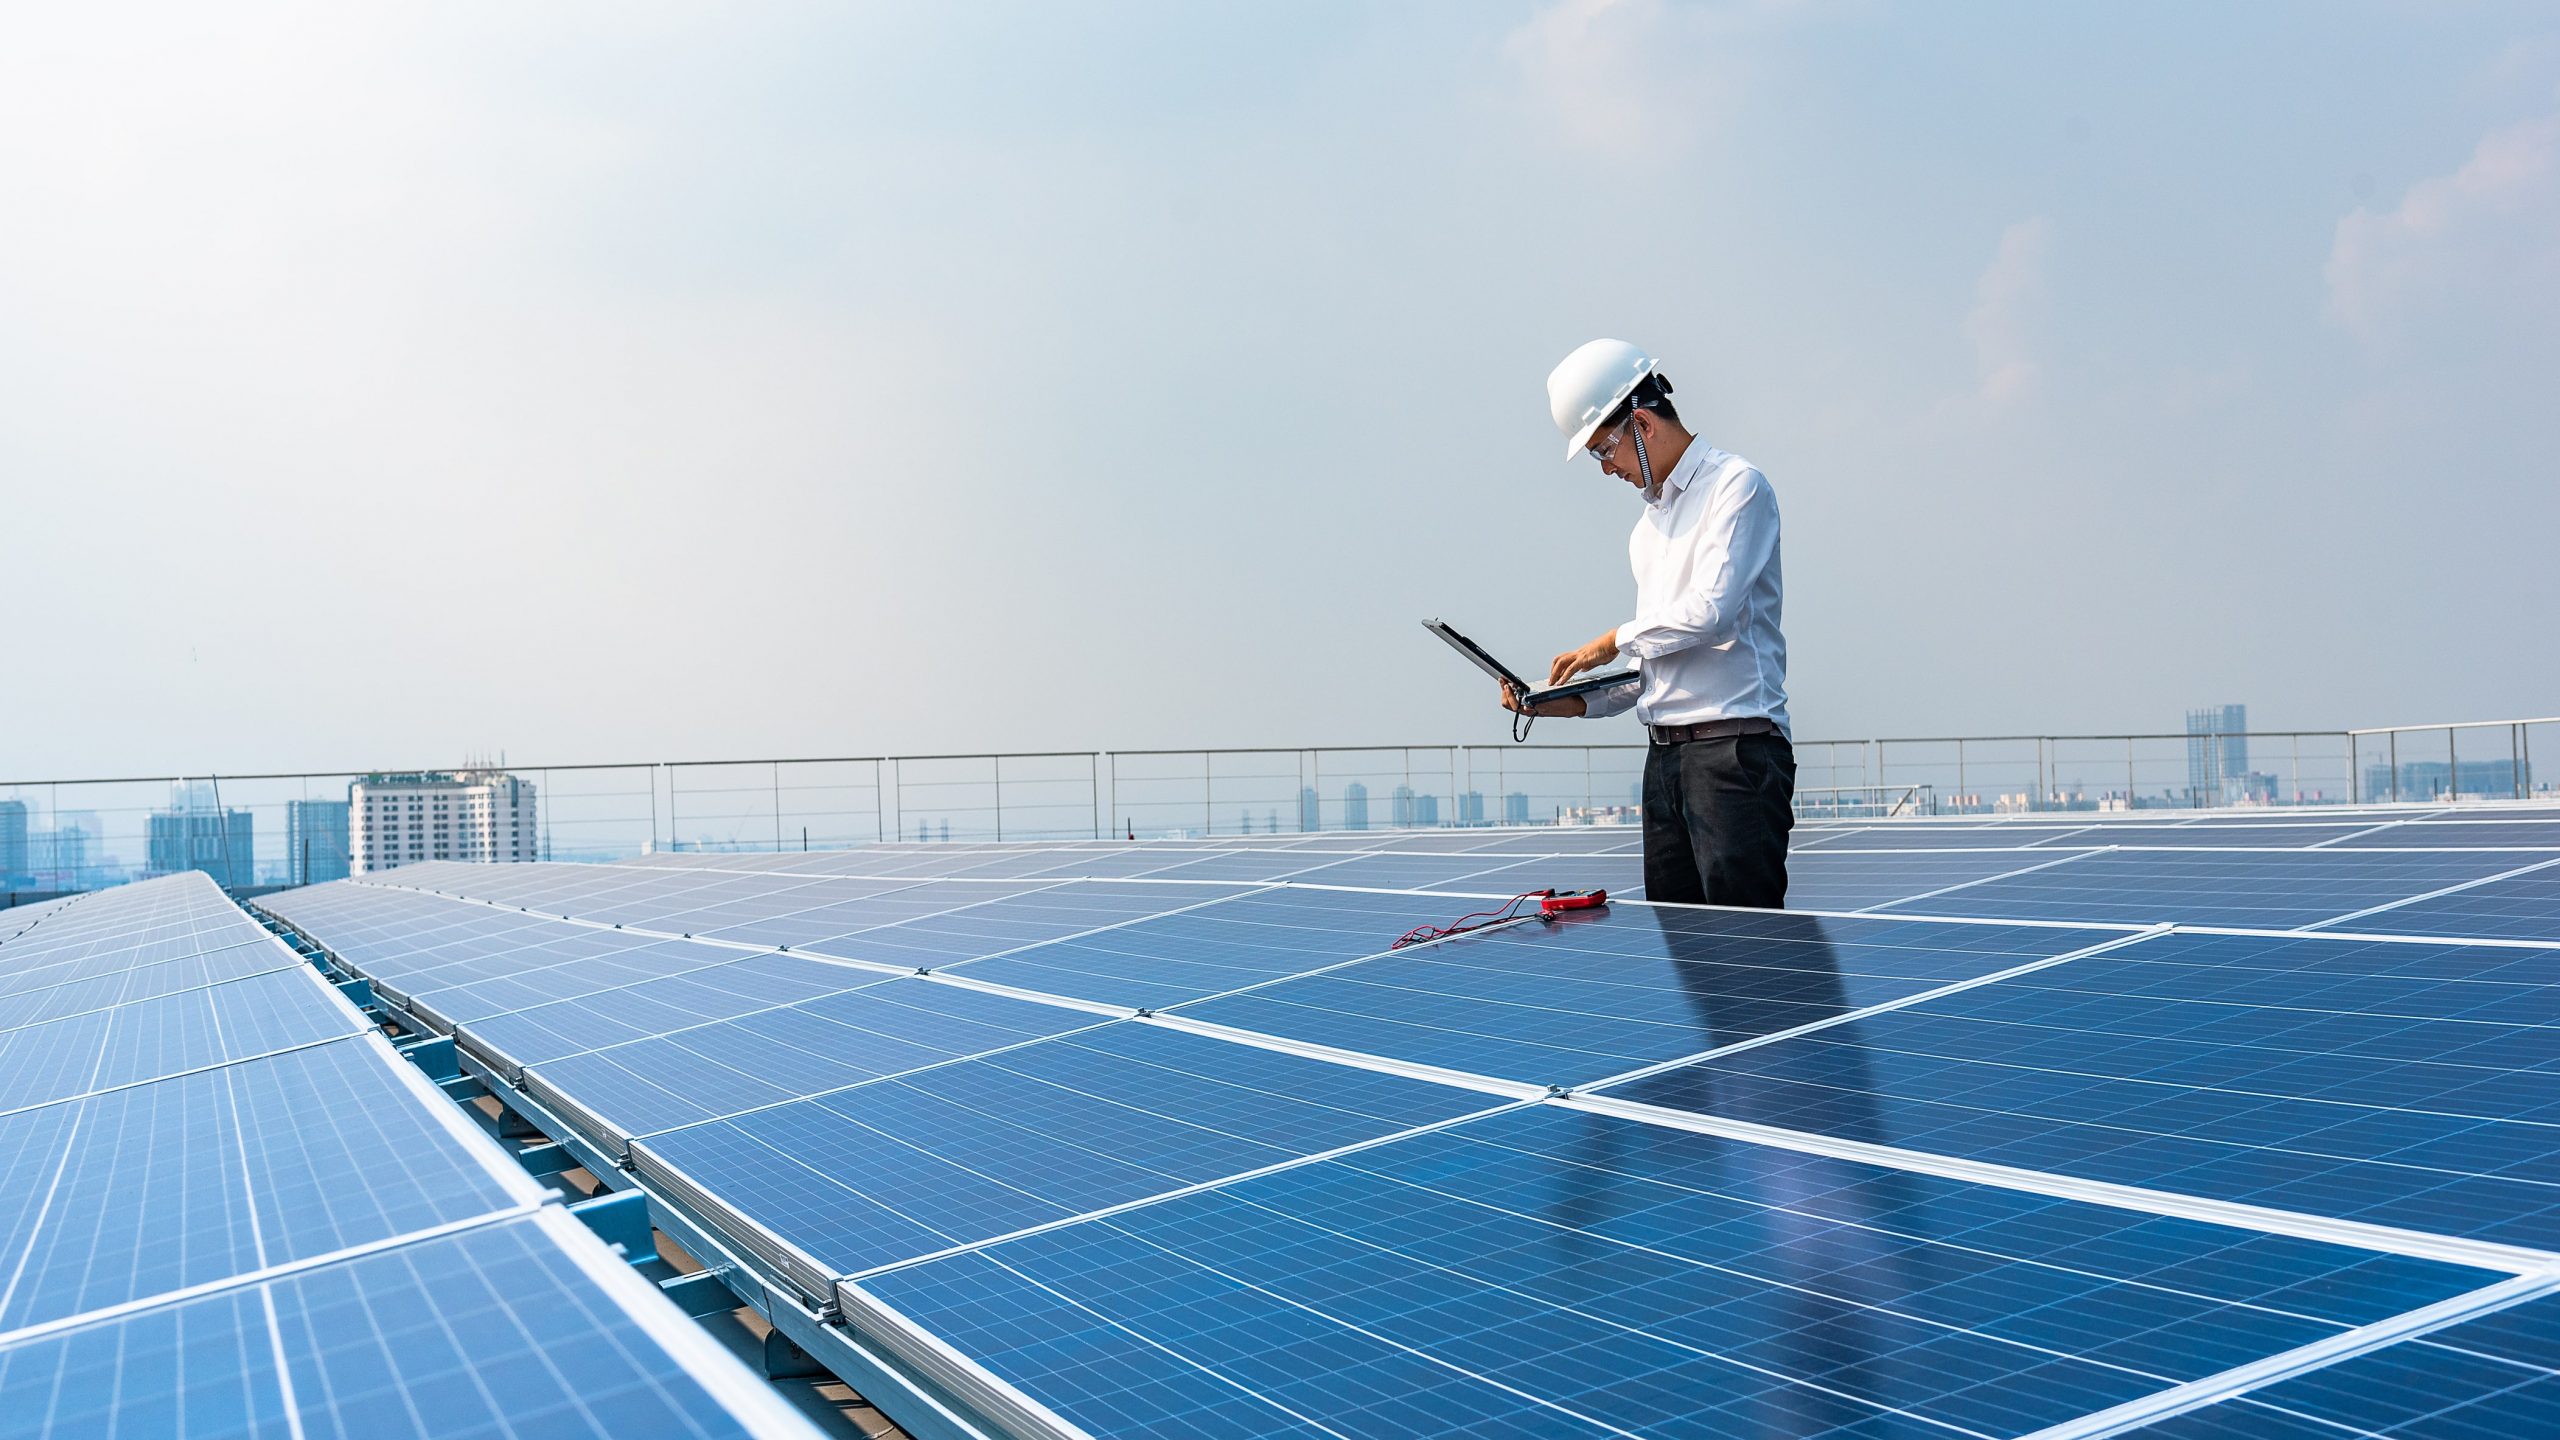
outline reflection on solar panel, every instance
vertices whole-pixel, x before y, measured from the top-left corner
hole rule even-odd
[[[900,1385],[919,1424],[1016,1435],[2175,1435],[2536,1434],[2560,1423],[2560,1167],[2560,820],[2380,811],[2318,819],[1850,822],[1801,830],[1791,913],[1630,904],[1389,951],[1395,936],[1529,888],[1640,887],[1633,835],[1593,828],[670,855],[615,865],[419,866],[265,900],[424,1030],[452,1035],[470,1072],[603,1173],[624,1165],[684,1236]],[[42,1045],[15,1063],[0,1031],[0,1084],[49,1084]],[[79,1022],[86,999],[32,1003],[22,1029]]]
[[[167,1436],[354,1434],[806,1435],[809,1429],[474,1128],[331,986],[199,875],[188,873],[80,897],[26,919],[0,942],[0,1389],[0,1434]]]

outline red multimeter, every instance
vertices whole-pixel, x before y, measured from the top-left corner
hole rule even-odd
[[[1608,894],[1604,889],[1587,892],[1547,892],[1540,899],[1541,914],[1552,916],[1564,912],[1600,908],[1606,904]]]

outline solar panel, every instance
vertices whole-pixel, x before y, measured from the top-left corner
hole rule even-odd
[[[2365,913],[2340,923],[2339,928],[2359,931],[2492,939],[2560,940],[2560,862],[2429,898],[2424,898]]]
[[[0,1413],[0,1434],[184,1437],[255,1435],[452,1440],[456,1437],[565,1437],[815,1435],[800,1419],[705,1339],[580,1228],[555,1210],[44,1334],[0,1342],[0,1391],[13,1399]]]
[[[1163,1027],[1123,1022],[637,1141],[634,1166],[643,1175],[675,1173],[715,1187],[727,1229],[745,1245],[779,1254],[764,1235],[789,1245],[786,1267],[807,1294],[821,1295],[840,1276],[1442,1121],[1496,1103],[1479,1093],[1211,1040]]]
[[[2504,1440],[2547,1433],[2560,1404],[2560,1302],[2544,1299],[2362,1354],[2142,1428],[2137,1433],[2147,1440],[2336,1440],[2342,1437],[2498,1437]]]
[[[2073,1176],[2517,1244],[2560,1248],[2560,1178],[2547,1137],[2560,1118],[2560,1051],[2549,1030],[2560,993],[2560,949],[2486,948],[2402,942],[2180,932],[1633,1082],[1610,1093],[1649,1104]]]
[[[1541,1086],[1579,1087],[1651,1064],[1838,1017],[1845,1012],[2124,937],[2125,931],[1842,918],[1763,912],[1631,907],[1593,917],[1474,934],[1179,1008],[1185,1018],[1361,1053]]]
[[[1819,1159],[1534,1105],[1358,1152],[864,1278],[843,1291],[848,1315],[896,1313],[976,1358],[997,1379],[1094,1433],[1118,1436],[1517,1434],[1773,1435],[2017,1434],[2494,1282],[2482,1272]]]
[[[53,962],[18,970],[19,954],[0,956],[0,973],[52,982],[13,991],[0,1041],[0,1394],[0,1432],[54,1435],[380,1434],[656,1433],[806,1435],[807,1431],[469,1124],[324,980],[248,921],[203,875],[188,873],[83,897],[80,922],[27,956]]]
[[[1102,1023],[1090,1014],[922,980],[879,981],[861,990],[532,1064],[523,1077],[528,1089],[618,1159],[630,1139],[738,1114]]]
[[[657,1201],[813,1310],[832,1297],[860,1333],[948,1395],[1019,1430],[1135,1434],[1992,1434],[2227,1417],[2329,1427],[2259,1398],[2432,1342],[2401,1335],[2490,1306],[2555,1262],[2550,958],[2560,947],[2378,939],[2415,926],[2555,939],[2535,850],[2387,839],[2430,822],[2389,811],[2298,819],[1880,822],[1800,827],[1792,914],[1639,905],[1387,953],[1397,934],[1545,884],[1632,894],[1642,875],[1632,832],[1449,832],[651,857],[645,864],[427,869],[429,891],[365,882],[278,898],[356,971],[378,964],[456,1037],[510,1097],[629,1165]],[[662,925],[793,951],[651,970]],[[2463,1377],[2433,1361],[2406,1384],[2430,1424],[2464,1412]],[[821,965],[808,947],[921,975]]]
[[[2288,929],[2318,923],[2452,885],[2478,881],[2514,868],[2518,857],[2490,853],[2347,851],[2211,851],[2115,850],[1969,887],[1948,903],[1967,916],[2073,921],[2160,922]],[[1893,912],[1936,913],[1937,900],[1915,900],[1884,907]]]

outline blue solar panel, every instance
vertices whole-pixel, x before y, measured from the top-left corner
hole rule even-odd
[[[1417,926],[1451,918],[1452,903],[1446,898],[1322,890],[1269,890],[1084,937],[954,966],[953,975],[1107,1004],[1154,1009],[1384,952],[1398,936]]]
[[[1892,911],[2065,921],[2162,922],[2241,927],[2296,928],[2516,868],[2520,857],[2492,853],[2351,851],[2333,849],[2290,852],[2123,850],[2093,854],[2067,863],[1977,885],[1949,897],[1890,905]]]
[[[300,1436],[366,1440],[680,1435],[710,1439],[751,1433],[731,1407],[745,1408],[763,1433],[811,1433],[744,1385],[742,1373],[671,1353],[666,1320],[640,1323],[598,1276],[574,1261],[550,1225],[519,1219],[0,1347],[0,1434],[139,1437]]]
[[[646,980],[465,1023],[461,1030],[478,1052],[506,1057],[514,1068],[879,983],[883,974],[835,962],[778,953],[748,954],[737,958],[668,977]],[[446,998],[440,993],[429,1002],[440,1007]]]
[[[1881,851],[1819,849],[1789,856],[1788,907],[1800,910],[1856,911],[2060,861],[2067,853]],[[1951,914],[1968,914],[1958,893],[1932,902],[1932,907]]]
[[[0,1228],[0,1256],[15,1257],[16,1270],[0,1293],[0,1332],[507,1209],[533,1188],[523,1179],[512,1192],[398,1082],[394,1057],[372,1042],[353,1038],[313,1048],[229,1065],[0,1118],[0,1151],[10,1155],[8,1179],[42,1201],[25,1205]]]
[[[1440,1121],[1494,1103],[1480,1094],[1218,1041],[1143,1023],[1125,1022],[1086,1032],[644,1140],[634,1150],[719,1189],[722,1198],[839,1275]]]
[[[2113,939],[2116,931],[1834,918],[1775,913],[1625,906],[1603,915],[1551,924],[1532,921],[1180,1008],[1185,1017],[1366,1053],[1533,1084],[1575,1086],[1755,1037]]]
[[[2552,941],[2560,941],[2560,864],[2360,917],[2337,927],[2361,932]],[[2533,855],[2506,856],[2522,864],[2531,862]]]
[[[2306,938],[2173,934],[1636,1082],[1616,1092],[1627,1099],[2034,1169],[2446,1233],[2539,1246],[2560,1245],[2560,1166],[2547,1137],[2560,1118],[2560,1048],[2550,1037],[2560,993],[2559,951]]]
[[[2550,1434],[2560,1414],[2560,1301],[2543,1299],[2357,1356],[2136,1431],[2146,1440],[2290,1440],[2294,1437],[2398,1437],[2402,1440],[2463,1437],[2467,1440],[2517,1440]]]
[[[851,937],[873,929],[1024,894],[1055,881],[947,881],[901,884],[849,881],[863,892],[825,903],[699,933],[719,939],[841,953],[840,947]]]
[[[1066,881],[1027,894],[1008,896],[811,944],[803,948],[865,961],[926,969],[969,960],[1223,899],[1243,892],[1239,886],[1150,884],[1100,881]]]
[[[450,1024],[462,1024],[565,999],[599,994],[646,980],[687,973],[734,962],[746,953],[732,947],[670,938],[636,948],[586,956],[458,986],[420,986],[411,991],[417,1001]]]
[[[1338,1436],[1640,1434],[1665,1436],[2015,1434],[2194,1379],[2489,1283],[2472,1270],[1805,1157],[1541,1105],[865,1278],[859,1290],[928,1327],[1094,1434],[1136,1437],[1295,1433],[1312,1421]]]
[[[2560,850],[2560,820],[2432,820],[2393,824],[2338,842],[2338,848],[2384,847],[2389,848],[2459,847],[2530,847]]]
[[[537,1064],[532,1073],[556,1092],[570,1096],[620,1136],[647,1135],[1103,1023],[1092,1014],[914,978],[879,980],[858,991]]]

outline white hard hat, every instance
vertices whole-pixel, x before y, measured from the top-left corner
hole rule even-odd
[[[1583,451],[1599,424],[1626,399],[1646,376],[1659,372],[1659,363],[1634,345],[1615,339],[1597,339],[1578,347],[1553,369],[1546,383],[1552,418],[1567,440],[1566,459],[1571,460]]]

